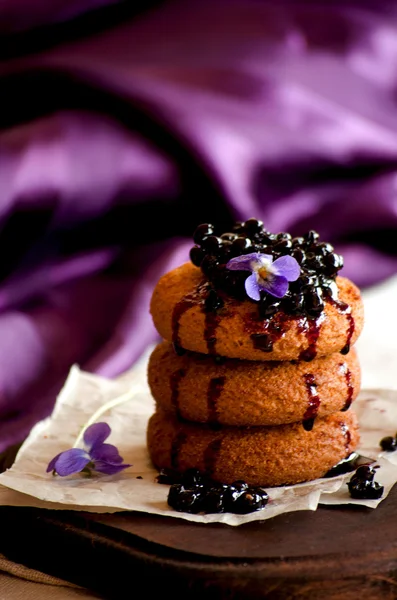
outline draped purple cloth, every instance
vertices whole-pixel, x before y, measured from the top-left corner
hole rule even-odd
[[[191,0],[160,2],[102,28],[88,28],[86,35],[73,36],[73,23],[92,11],[93,23],[106,3],[116,10],[126,3],[101,0],[4,0],[0,7],[0,31],[4,40],[0,82],[0,450],[23,438],[35,422],[50,413],[57,393],[72,363],[110,378],[128,369],[157,336],[148,313],[151,292],[160,274],[187,260],[195,225],[210,221],[225,229],[235,220],[259,216],[269,230],[299,234],[313,227],[346,256],[343,273],[362,287],[384,280],[397,271],[397,12],[394,2],[268,2],[257,0]],[[66,26],[58,43],[49,34],[53,28],[70,20],[70,33]],[[25,34],[30,40],[22,52],[19,45]],[[17,51],[12,55],[13,36],[18,36]]]

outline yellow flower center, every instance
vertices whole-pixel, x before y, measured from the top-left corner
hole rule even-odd
[[[270,273],[267,266],[262,266],[257,271],[260,277],[265,280],[269,278]]]

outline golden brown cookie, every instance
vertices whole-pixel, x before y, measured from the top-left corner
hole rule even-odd
[[[215,312],[204,310],[204,302],[208,295],[208,287],[201,270],[190,263],[186,263],[161,277],[154,290],[150,309],[155,327],[163,338],[181,347],[195,352],[249,360],[311,360],[316,357],[347,350],[357,339],[363,327],[363,303],[358,289],[348,278],[336,277],[339,292],[338,301],[328,299],[323,310],[317,318],[289,316],[279,310],[271,319],[260,319],[257,303],[249,299],[240,301],[224,296],[224,306]]]
[[[237,426],[258,425],[276,425],[320,417],[349,407],[358,394],[360,386],[360,368],[356,352],[353,348],[345,357],[337,353],[308,362],[245,361],[237,359],[223,359],[221,363],[211,356],[189,352],[179,357],[169,342],[163,342],[156,347],[150,357],[148,367],[148,382],[154,399],[166,410],[174,411],[184,419],[196,422],[206,422]]]
[[[302,482],[322,477],[329,469],[356,449],[359,441],[357,418],[351,409],[346,412],[339,412],[315,420],[312,431],[306,431],[300,423],[267,427],[221,427],[214,429],[207,425],[189,423],[180,421],[171,413],[158,408],[149,420],[147,434],[147,444],[151,460],[157,469],[172,469],[181,473],[190,468],[195,468],[213,479],[227,484],[239,480],[244,480],[250,485],[268,487]]]

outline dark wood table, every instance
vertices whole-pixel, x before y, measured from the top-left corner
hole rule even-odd
[[[28,508],[0,507],[1,536],[0,551],[13,560],[88,588],[109,599],[132,598],[143,593],[147,599],[161,594],[171,598],[189,600],[198,598],[296,600],[353,600],[397,599],[397,486],[375,510],[355,505],[340,507],[320,507],[316,512],[304,511],[285,514],[269,520],[233,527],[220,524],[197,524],[180,519],[130,512],[103,515],[72,511],[57,511]]]

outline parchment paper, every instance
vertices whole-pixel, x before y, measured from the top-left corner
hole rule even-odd
[[[316,509],[319,504],[358,504],[374,508],[386,497],[397,478],[397,453],[379,453],[379,440],[386,435],[394,435],[397,429],[397,390],[363,390],[354,405],[360,423],[361,441],[359,452],[376,460],[380,467],[376,478],[386,489],[380,500],[354,500],[350,498],[346,484],[351,474],[291,486],[268,489],[270,502],[263,510],[246,515],[223,514],[195,515],[175,511],[166,505],[169,486],[156,482],[157,471],[151,465],[146,448],[146,423],[154,409],[154,403],[146,383],[146,356],[128,375],[118,380],[110,380],[87,373],[74,366],[58,398],[52,416],[35,426],[20,450],[12,468],[0,475],[0,504],[98,512],[139,511],[199,522],[220,522],[236,526],[249,521],[268,519],[285,512]],[[120,474],[111,476],[98,474],[88,478],[78,474],[63,478],[46,473],[47,464],[57,453],[72,447],[81,429],[96,410],[106,402],[127,392],[134,385],[141,386],[141,390],[127,403],[117,406],[98,420],[108,422],[112,429],[108,442],[116,445],[125,461],[134,465]]]

